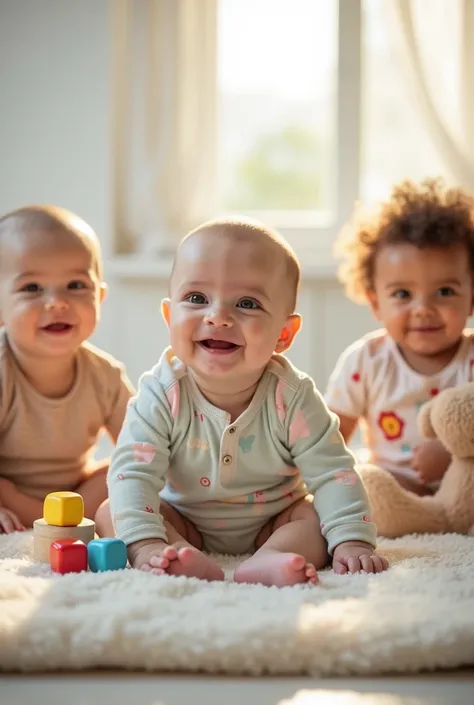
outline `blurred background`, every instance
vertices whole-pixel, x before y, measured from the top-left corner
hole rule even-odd
[[[301,256],[304,274],[299,306],[304,318],[303,329],[289,356],[323,387],[338,355],[349,342],[376,326],[367,310],[347,301],[337,281],[332,249],[335,236],[359,199],[370,204],[387,195],[394,181],[438,175],[474,191],[474,0],[289,0],[0,0],[0,212],[29,203],[54,203],[77,212],[95,228],[101,240],[110,292],[94,342],[125,362],[133,382],[157,360],[168,339],[158,308],[166,291],[172,251],[183,233],[206,218],[227,213],[255,216],[280,229]]]

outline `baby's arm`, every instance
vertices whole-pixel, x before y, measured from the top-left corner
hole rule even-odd
[[[42,503],[38,500],[22,493],[11,480],[1,476],[1,463],[0,466],[0,533],[11,533],[16,530],[24,530],[25,527],[31,527],[34,520],[42,516]],[[12,388],[8,393],[4,388],[4,375],[8,374],[5,366],[0,365],[0,448],[2,443],[2,438],[5,431],[3,426],[6,409],[11,406],[12,402],[11,396]]]
[[[123,366],[116,363],[115,365],[106,366],[102,368],[103,376],[103,388],[96,388],[97,393],[101,394],[105,409],[105,417],[103,425],[109,436],[115,445],[124,420],[128,403],[134,392],[133,388],[125,373]],[[74,490],[83,496],[84,504],[84,513],[86,517],[94,519],[96,512],[108,497],[106,480],[108,471],[109,459],[89,464],[84,469],[79,484]]]
[[[438,439],[425,439],[414,448],[412,465],[417,474],[419,479],[422,484],[429,484],[434,482],[438,482],[442,479],[450,464],[452,457],[449,452]]]
[[[358,423],[358,419],[346,416],[340,413],[333,409],[330,410],[338,416],[339,422],[339,430],[343,439],[345,443],[349,443],[356,429]]]
[[[354,468],[354,458],[346,446],[338,428],[338,419],[327,407],[312,381],[308,379],[303,381],[288,410],[289,442],[295,465],[299,467],[309,492],[314,496],[314,505],[321,521],[321,532],[328,544],[328,553],[333,556],[333,568],[337,572],[364,570],[368,572],[378,572],[387,568],[387,562],[374,554],[376,542],[376,527],[370,520],[370,510],[367,496],[361,481]],[[292,431],[292,426],[300,432]]]
[[[124,368],[114,368],[110,378],[111,392],[111,402],[109,414],[105,422],[105,428],[114,444],[116,443],[126,416],[127,406],[131,398],[135,393],[133,386],[126,374]]]
[[[160,511],[160,502],[159,493],[164,487],[164,477],[168,469],[169,455],[169,442],[172,426],[172,420],[169,407],[164,390],[154,372],[149,372],[142,377],[138,393],[129,404],[123,426],[118,438],[108,474],[108,485],[111,517],[117,537],[123,540],[129,548],[129,557],[134,566],[141,552],[137,552],[137,544],[144,546],[146,542],[154,543],[162,549],[166,546],[167,537]]]
[[[366,405],[366,388],[364,382],[365,377],[364,360],[365,341],[358,341],[343,352],[339,358],[333,371],[330,376],[327,388],[324,396],[327,406],[338,416],[340,432],[345,442],[349,442],[358,424],[359,419],[364,413]]]
[[[11,533],[9,529],[13,530],[22,530],[26,527],[32,527],[34,521],[42,517],[43,511],[43,502],[20,491],[13,482],[6,478],[0,478],[0,525],[6,533]],[[2,513],[5,515],[6,526],[1,518]],[[11,529],[11,522],[15,528]]]

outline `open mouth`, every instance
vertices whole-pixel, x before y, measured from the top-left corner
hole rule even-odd
[[[212,351],[223,352],[231,352],[239,348],[240,346],[230,342],[222,340],[206,339],[199,342],[200,345],[208,350]]]
[[[46,326],[42,328],[42,330],[49,333],[58,334],[69,332],[73,327],[71,324],[62,322],[56,322]]]

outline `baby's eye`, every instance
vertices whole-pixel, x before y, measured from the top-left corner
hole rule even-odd
[[[188,302],[195,305],[202,305],[208,302],[205,296],[199,293],[193,293],[188,295],[185,299]]]
[[[406,299],[410,297],[410,293],[408,290],[404,289],[398,289],[392,293],[392,297],[398,299],[402,300]]]
[[[449,297],[455,295],[455,290],[451,287],[447,286],[445,287],[441,287],[438,291],[439,295],[442,297]]]
[[[41,289],[41,288],[37,283],[33,282],[25,284],[23,287],[21,287],[20,291],[30,293],[38,293]]]
[[[249,310],[253,310],[258,309],[260,308],[259,304],[253,299],[249,298],[243,298],[238,302],[237,306],[243,309]]]
[[[71,290],[81,290],[87,288],[85,283],[83,281],[77,280],[73,280],[68,283],[67,288]]]

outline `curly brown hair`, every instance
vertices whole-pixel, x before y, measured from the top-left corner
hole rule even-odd
[[[446,187],[442,179],[424,179],[419,184],[406,180],[394,186],[389,200],[381,204],[375,213],[366,213],[358,206],[351,221],[342,231],[335,248],[336,255],[342,260],[339,270],[339,279],[344,284],[348,297],[359,303],[366,303],[368,293],[374,289],[374,267],[377,254],[384,245],[409,244],[419,248],[449,248],[460,245],[466,248],[472,272],[474,273],[474,199],[463,189]]]

